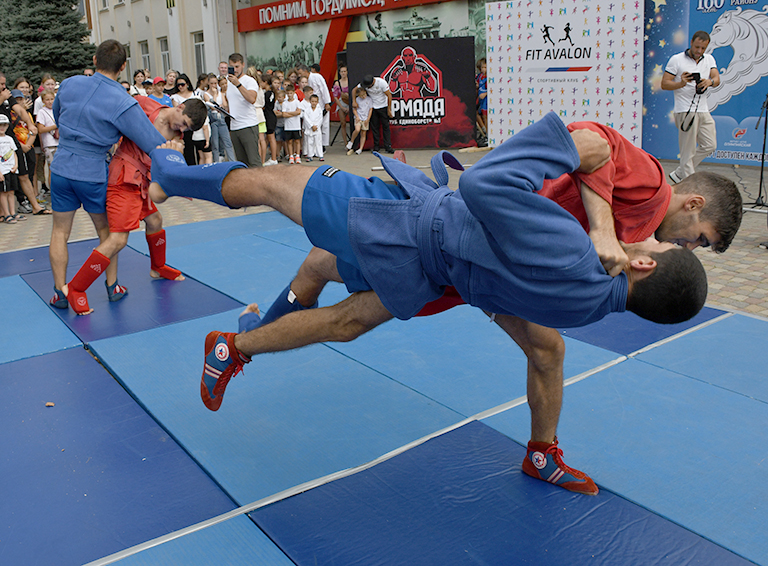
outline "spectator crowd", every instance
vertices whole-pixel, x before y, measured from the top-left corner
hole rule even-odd
[[[302,161],[324,160],[324,151],[330,144],[330,105],[335,104],[338,111],[342,141],[351,154],[360,154],[366,141],[366,133],[374,122],[377,127],[373,142],[379,142],[378,127],[383,129],[384,150],[391,152],[387,111],[392,98],[373,92],[375,105],[366,90],[380,85],[365,80],[352,89],[348,83],[346,66],[340,66],[337,79],[330,90],[317,64],[308,67],[302,63],[288,69],[271,69],[263,71],[252,66],[245,68],[243,56],[235,52],[225,61],[220,62],[215,72],[200,74],[194,82],[183,72],[171,69],[163,76],[153,76],[148,69],[137,69],[131,77],[120,77],[119,81],[129,96],[146,96],[166,106],[175,107],[194,97],[205,103],[209,114],[201,129],[183,133],[185,159],[189,165],[240,160],[251,167],[275,165],[280,162],[299,165]],[[48,73],[35,81],[23,76],[9,79],[0,72],[0,176],[0,222],[14,224],[27,219],[25,215],[42,215],[51,213],[46,206],[50,191],[50,165],[58,145],[58,130],[52,108],[60,83]],[[82,74],[93,75],[93,68],[85,68]]]

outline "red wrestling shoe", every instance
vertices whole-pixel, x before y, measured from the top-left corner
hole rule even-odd
[[[558,442],[556,437],[554,443],[550,444],[541,442],[529,441],[527,454],[522,466],[523,472],[534,478],[549,482],[571,491],[588,495],[597,495],[599,491],[593,480],[581,471],[571,468],[564,464],[562,460],[563,452],[558,447]]]
[[[252,360],[238,351],[234,344],[235,333],[225,333],[214,331],[208,334],[205,341],[205,358],[204,369],[201,380],[201,397],[206,407],[212,411],[217,411],[221,405],[224,392],[230,379],[242,371],[244,363],[248,363]]]

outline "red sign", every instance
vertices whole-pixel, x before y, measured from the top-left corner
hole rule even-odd
[[[275,2],[238,10],[238,29],[241,33],[335,18],[352,16],[417,6],[439,2],[444,0],[279,0]]]

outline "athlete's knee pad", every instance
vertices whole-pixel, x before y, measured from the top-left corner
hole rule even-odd
[[[170,149],[155,149],[150,154],[152,161],[151,175],[152,181],[158,183],[164,192],[169,196],[179,196],[202,199],[228,207],[221,194],[223,179],[234,169],[247,167],[244,163],[236,162],[217,163],[195,166],[188,166],[180,152]]]

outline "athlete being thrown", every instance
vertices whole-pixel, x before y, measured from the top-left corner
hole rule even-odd
[[[151,159],[131,139],[123,138],[117,151],[110,162],[106,206],[110,234],[91,254],[69,283],[63,286],[62,291],[75,312],[79,315],[87,315],[94,311],[88,305],[86,291],[95,280],[111,264],[116,264],[118,253],[127,245],[129,233],[139,228],[141,219],[145,222],[147,240],[151,263],[150,276],[155,279],[185,280],[181,272],[166,265],[166,234],[162,224],[162,216],[148,195],[148,188],[151,181]],[[166,107],[147,97],[137,96],[136,100],[162,136],[177,143],[176,149],[182,148],[180,134],[188,130],[196,130],[202,127],[208,113],[203,101],[193,98],[173,108]],[[115,265],[114,271],[108,271],[106,283],[110,301],[114,302],[124,297],[129,290],[117,283],[117,270]]]

